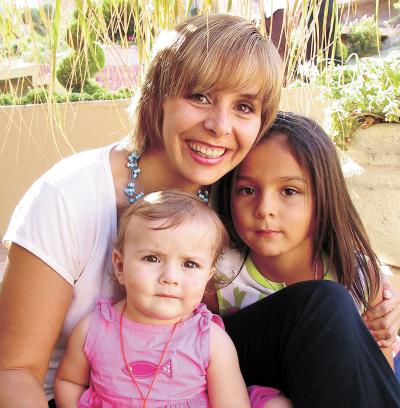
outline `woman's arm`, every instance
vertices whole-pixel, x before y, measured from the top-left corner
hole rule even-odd
[[[217,325],[213,323],[210,329],[210,358],[209,365],[207,369],[207,384],[210,403],[212,408],[250,408],[250,404],[245,384],[241,374],[236,350],[231,339],[225,331]]]
[[[371,333],[382,347],[391,347],[394,341],[395,341],[400,329],[400,296],[399,292],[395,291],[391,284],[386,277],[382,274],[383,296],[383,300],[374,307],[373,307],[363,315],[364,320]]]
[[[393,370],[394,369],[393,352],[391,346],[387,347],[383,346],[380,344],[381,349],[383,353],[388,361]],[[383,291],[384,291],[383,286],[383,282],[382,282],[378,291],[378,294],[375,299],[373,299],[370,303],[370,304],[372,308],[377,306],[377,305],[381,304],[384,298]]]
[[[90,377],[90,365],[85,353],[84,349],[86,338],[90,323],[91,314],[82,320],[75,328],[72,332],[70,336],[65,354],[57,370],[55,381],[55,397],[57,408],[76,408],[80,398],[88,386]]]
[[[42,389],[42,384],[48,368],[48,363],[54,346],[59,334],[72,297],[72,289],[71,285],[46,264],[21,246],[12,243],[8,256],[8,262],[5,269],[0,295],[0,407],[19,407],[32,406],[32,401],[35,401],[35,407],[47,407],[47,402]]]

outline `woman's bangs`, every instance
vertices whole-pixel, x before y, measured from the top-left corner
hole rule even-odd
[[[203,91],[212,92],[224,91],[228,90],[232,92],[236,92],[256,86],[259,88],[258,95],[262,100],[265,87],[268,82],[267,73],[257,56],[253,56],[237,53],[227,53],[224,55],[209,55],[204,61],[198,71],[199,75],[197,79],[197,86],[202,88]]]

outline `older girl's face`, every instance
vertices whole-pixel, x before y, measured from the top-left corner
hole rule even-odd
[[[240,163],[253,144],[258,134],[261,123],[261,101],[258,96],[260,90],[258,86],[254,86],[235,92],[222,91],[207,93],[198,93],[182,97],[173,97],[166,99],[163,105],[163,134],[165,157],[170,174],[174,179],[175,185],[186,183],[197,185],[210,185],[216,181]]]
[[[312,252],[312,236],[313,198],[310,189],[310,183],[288,145],[286,140],[286,136],[278,134],[268,138],[259,143],[249,154],[240,166],[237,179],[232,192],[232,215],[235,227],[240,237],[251,249],[252,257],[281,257],[290,256],[300,259],[304,256],[310,257]]]

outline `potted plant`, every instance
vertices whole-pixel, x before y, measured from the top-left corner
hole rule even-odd
[[[320,81],[326,85],[325,98],[331,102],[327,117],[326,128],[336,142],[360,167],[361,171],[353,174],[348,174],[347,181],[353,200],[363,220],[375,249],[382,260],[389,265],[400,267],[400,205],[400,134],[400,55],[386,58],[372,58],[358,61],[355,65],[332,68],[321,75]]]

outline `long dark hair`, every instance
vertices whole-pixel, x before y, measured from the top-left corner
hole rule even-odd
[[[330,263],[335,267],[339,283],[348,288],[359,305],[368,308],[368,303],[376,297],[380,284],[380,272],[378,259],[371,246],[366,231],[349,195],[343,175],[335,146],[322,128],[311,119],[291,113],[279,112],[270,130],[261,138],[259,143],[278,134],[286,135],[286,141],[292,150],[302,169],[309,180],[314,202],[314,218],[315,222],[313,240],[313,264],[322,252],[326,253]],[[231,209],[231,192],[236,179],[237,168],[222,179],[218,192],[217,203],[218,210],[227,227],[235,246],[244,253],[248,249],[235,231],[232,220]]]

